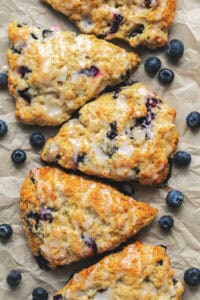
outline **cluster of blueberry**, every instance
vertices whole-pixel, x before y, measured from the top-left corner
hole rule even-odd
[[[174,73],[171,69],[165,68],[160,69],[161,67],[161,60],[157,57],[152,56],[147,59],[145,63],[145,69],[148,74],[152,77],[156,76],[156,75],[159,70],[158,79],[162,84],[171,84],[174,79]],[[165,51],[166,54],[172,62],[177,63],[179,59],[183,56],[184,50],[184,45],[180,40],[174,39],[167,44]]]

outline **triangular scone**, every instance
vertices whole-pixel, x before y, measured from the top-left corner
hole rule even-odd
[[[137,83],[118,90],[113,93],[104,94],[96,100],[85,105],[80,111],[77,119],[73,119],[64,124],[57,135],[47,141],[42,153],[42,159],[47,162],[56,162],[63,167],[67,169],[77,169],[87,174],[108,178],[119,181],[130,180],[134,180],[145,185],[158,184],[164,181],[168,175],[169,169],[168,159],[176,147],[178,139],[178,135],[174,120],[176,114],[174,109],[168,106],[165,100],[150,91],[140,83]]]
[[[32,171],[23,184],[21,192],[21,217],[24,232],[32,252],[43,265],[45,260],[48,265],[53,268],[59,265],[64,265],[114,248],[136,233],[142,228],[150,223],[157,214],[157,210],[146,203],[138,202],[131,198],[122,194],[113,188],[107,185],[98,182],[85,179],[78,176],[67,174],[57,168],[44,167]]]
[[[171,266],[169,257],[168,257],[164,248],[159,246],[148,246],[137,242],[124,248],[121,252],[109,255],[96,264],[76,274],[72,278],[63,289],[59,291],[54,295],[53,300],[126,300],[182,300],[183,286],[181,282],[174,278],[175,273]]]
[[[128,53],[123,49],[110,43],[90,35],[76,35],[75,33],[67,31],[58,31],[57,26],[50,29],[41,29],[36,27],[13,23],[9,27],[10,48],[8,51],[9,75],[9,90],[16,100],[16,116],[18,120],[24,123],[29,124],[47,125],[51,126],[58,125],[69,119],[72,113],[83,105],[88,101],[97,96],[107,86],[115,85],[123,81],[128,73],[132,70],[136,68],[140,61],[139,57],[134,52]]]
[[[42,0],[50,5],[55,9],[61,12],[70,18],[70,20],[76,24],[83,33],[90,33],[103,37],[108,40],[116,39],[121,39],[127,41],[132,47],[136,47],[142,45],[152,48],[156,48],[164,46],[168,40],[168,31],[173,21],[176,9],[176,0],[125,0],[121,1],[117,0],[92,0],[88,1],[80,0]]]

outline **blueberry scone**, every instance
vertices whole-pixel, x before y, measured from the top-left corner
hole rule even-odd
[[[174,278],[175,273],[170,264],[170,260],[163,247],[155,246],[148,246],[137,242],[124,248],[121,252],[109,255],[96,264],[74,275],[64,288],[56,293],[53,298],[55,300],[117,300],[182,300],[183,286],[181,282]]]
[[[9,29],[10,47],[8,51],[9,75],[9,90],[16,100],[16,118],[20,121],[27,124],[49,125],[50,126],[58,125],[69,119],[72,113],[83,105],[88,101],[97,96],[107,86],[111,86],[117,84],[125,79],[126,75],[136,68],[140,61],[139,57],[134,53],[129,53],[119,47],[90,35],[77,35],[72,32],[65,32],[61,31],[55,26],[50,29],[41,29],[37,27],[14,23],[11,23]]]
[[[21,216],[23,229],[33,254],[42,263],[46,262],[46,266],[53,268],[59,265],[64,265],[114,248],[133,235],[153,220],[157,213],[156,209],[145,203],[135,201],[134,199],[124,195],[108,185],[85,179],[78,176],[67,174],[57,168],[45,167],[32,170],[22,186],[21,195]]]
[[[120,181],[133,180],[145,185],[159,184],[166,180],[169,170],[169,165],[168,161],[169,157],[176,148],[178,139],[178,135],[174,120],[176,114],[174,109],[168,106],[165,100],[155,94],[139,83],[138,83],[118,89],[111,93],[104,94],[94,101],[87,104],[80,110],[78,116],[64,124],[57,135],[47,141],[41,156],[44,161],[58,164],[67,169],[77,169],[84,173]]]
[[[174,19],[176,8],[176,0],[91,0],[87,1],[81,0],[42,0],[50,5],[55,9],[69,17],[69,19],[77,25],[81,32],[98,35],[108,40],[117,39],[121,39],[127,41],[132,47],[136,47],[140,45],[150,48],[156,48],[164,46],[168,40],[168,30]]]

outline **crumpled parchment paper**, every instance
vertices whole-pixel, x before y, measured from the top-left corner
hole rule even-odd
[[[179,149],[186,150],[192,154],[192,163],[188,169],[178,169],[174,167],[168,187],[161,189],[137,187],[134,198],[147,201],[159,209],[159,214],[154,223],[139,234],[137,239],[150,244],[163,244],[167,246],[167,250],[178,277],[183,280],[184,270],[190,267],[200,267],[200,145],[200,131],[193,132],[187,128],[185,118],[190,111],[196,110],[200,111],[200,0],[179,0],[177,13],[175,21],[170,31],[170,38],[180,38],[185,44],[186,52],[178,65],[172,65],[161,51],[154,53],[160,57],[163,65],[172,68],[175,72],[175,82],[169,87],[162,87],[156,79],[150,79],[144,72],[143,62],[135,74],[135,79],[141,81],[168,100],[169,104],[175,107],[177,111],[177,124],[180,135]],[[46,288],[50,293],[55,290],[64,286],[71,272],[77,271],[87,265],[94,263],[95,259],[91,259],[85,263],[81,262],[74,265],[49,272],[42,271],[38,267],[28,248],[21,229],[19,211],[19,195],[21,183],[28,174],[30,169],[42,165],[37,151],[32,150],[29,144],[29,135],[36,130],[41,130],[47,137],[54,135],[57,129],[30,127],[17,123],[14,116],[14,102],[7,92],[0,91],[0,118],[6,121],[9,127],[8,135],[0,139],[0,223],[8,222],[13,225],[14,233],[10,241],[5,244],[0,243],[0,300],[32,300],[31,292],[37,285]],[[35,24],[48,27],[56,23],[63,29],[76,30],[74,26],[68,22],[64,16],[55,12],[46,5],[42,4],[39,0],[1,0],[0,19],[0,68],[7,63],[5,54],[8,44],[7,29],[9,22],[16,21]],[[185,203],[178,211],[171,210],[166,206],[165,199],[167,193],[172,187],[181,190],[185,196]],[[175,223],[173,230],[168,234],[161,233],[158,223],[158,218],[164,214],[169,214],[173,216]],[[6,274],[13,269],[17,269],[22,272],[23,280],[17,288],[11,290],[6,283]],[[10,157],[12,151],[18,147],[27,151],[27,162],[21,167],[14,166]],[[200,300],[199,288],[192,289],[186,286],[183,300]],[[147,51],[141,55],[143,60],[153,54]]]

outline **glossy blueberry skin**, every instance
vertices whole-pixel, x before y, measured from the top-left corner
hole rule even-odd
[[[159,78],[160,83],[164,84],[168,84],[172,83],[172,82],[174,79],[174,72],[171,70],[166,68],[162,68],[164,69],[161,69],[158,75],[158,80]]]
[[[38,287],[34,289],[32,293],[32,300],[46,300],[48,299],[48,295],[47,291],[43,288],[42,287]]]
[[[184,46],[183,42],[177,39],[174,39],[172,40],[167,44],[166,49],[165,51],[168,56],[173,60],[177,60],[181,58],[183,56],[184,52]]]
[[[7,283],[12,287],[16,287],[21,282],[22,278],[22,276],[20,272],[16,270],[12,270],[12,272],[11,270],[7,276]]]
[[[171,190],[167,195],[166,200],[167,204],[171,207],[176,208],[178,208],[183,204],[184,200],[184,196],[180,191],[176,190]]]
[[[189,128],[193,129],[198,128],[200,128],[200,113],[196,111],[191,112],[188,116],[187,115],[186,122]]]
[[[189,165],[191,161],[191,156],[188,152],[184,151],[179,151],[175,153],[173,160],[176,165],[180,167],[185,167]]]
[[[155,76],[159,70],[161,66],[161,62],[159,58],[155,57],[151,56],[153,57],[149,57],[145,62],[145,66],[144,64],[145,70],[150,76]]]
[[[184,274],[184,279],[187,285],[192,286],[196,286],[200,284],[200,269],[195,268],[191,268],[187,270],[186,270]]]
[[[162,229],[166,231],[172,230],[170,229],[174,226],[174,222],[172,217],[167,215],[163,216],[162,216],[159,221],[159,224],[161,228]]]
[[[3,242],[5,242],[12,236],[13,232],[12,227],[8,224],[0,224],[0,240]]]
[[[31,134],[30,139],[30,143],[33,148],[41,149],[44,146],[45,142],[45,138],[43,134],[39,132],[35,132]]]
[[[25,162],[27,157],[26,158],[26,154],[25,151],[20,149],[17,149],[13,151],[11,156],[12,160],[15,164],[21,164]]]
[[[4,122],[6,121],[0,120],[0,137],[4,136],[7,132],[8,131],[8,127],[6,123]]]
[[[0,72],[0,88],[6,88],[8,84],[8,75],[6,73]]]

